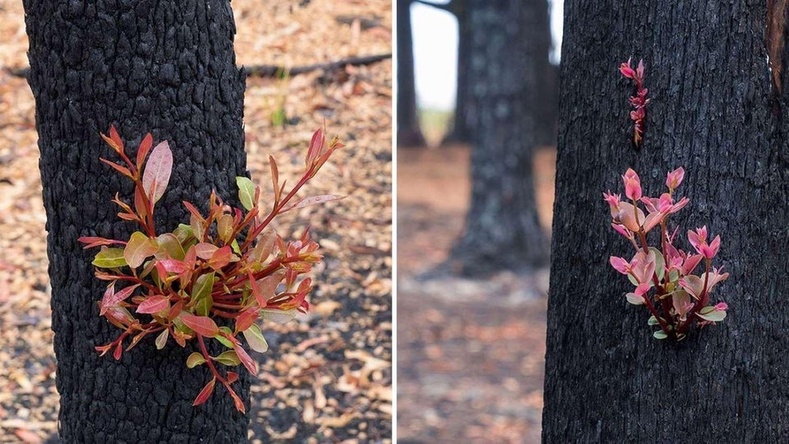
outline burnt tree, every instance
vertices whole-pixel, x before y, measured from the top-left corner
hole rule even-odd
[[[412,0],[397,0],[396,8],[397,18],[397,84],[398,88],[397,97],[397,146],[412,147],[425,146],[425,140],[421,131],[417,108],[414,72],[413,38],[412,33],[410,7]]]
[[[682,0],[666,5],[643,0],[590,2],[574,0],[565,3],[564,47],[562,51],[559,146],[548,320],[543,439],[546,443],[585,442],[788,442],[789,438],[789,315],[783,300],[788,293],[789,207],[789,95],[785,72],[786,50],[771,52],[764,34],[784,42],[786,10],[775,11],[780,27],[768,22],[767,2],[742,2]],[[677,245],[690,250],[685,233],[704,224],[724,241],[716,260],[731,276],[712,293],[713,300],[726,300],[730,316],[718,325],[702,329],[678,344],[652,339],[643,307],[628,306],[622,294],[633,287],[608,265],[608,257],[628,252],[626,241],[611,230],[609,210],[600,192],[622,189],[620,175],[630,166],[640,173],[646,190],[652,195],[661,189],[667,171],[682,165],[688,173],[678,192],[692,202],[671,221],[681,228]],[[631,148],[632,123],[628,118],[631,83],[620,76],[616,67],[631,56],[646,60],[646,86],[653,101],[647,106],[645,142],[639,151]]]
[[[475,100],[474,85],[483,80],[474,79],[470,69],[472,31],[467,0],[452,0],[447,3],[437,3],[427,0],[413,0],[415,2],[448,12],[455,16],[458,26],[457,72],[456,100],[454,113],[449,130],[442,143],[472,143],[474,132],[474,124],[478,110]],[[558,68],[549,62],[549,53],[552,47],[549,17],[546,9],[544,20],[531,23],[532,29],[526,30],[540,56],[529,61],[536,65],[538,79],[536,83],[540,85],[533,97],[534,114],[536,119],[537,145],[554,145],[556,138],[556,127],[558,108]]]
[[[100,357],[93,347],[111,342],[120,331],[98,316],[97,304],[107,284],[94,278],[91,260],[96,251],[83,251],[76,238],[87,235],[126,239],[133,225],[118,220],[116,206],[109,201],[118,189],[123,199],[130,201],[131,184],[98,160],[100,156],[114,158],[98,134],[115,124],[129,145],[136,147],[145,132],[152,132],[156,141],[168,140],[176,163],[167,192],[158,205],[158,226],[170,231],[189,217],[180,201],[189,200],[203,207],[212,188],[225,197],[235,196],[234,176],[245,174],[242,119],[243,115],[244,74],[236,68],[233,41],[236,27],[228,1],[90,2],[57,2],[25,0],[30,65],[29,82],[36,101],[36,119],[41,157],[40,166],[47,217],[49,270],[52,289],[52,324],[57,362],[57,387],[60,394],[59,433],[63,442],[246,442],[248,418],[235,410],[231,398],[220,390],[198,409],[191,402],[210,377],[208,371],[186,369],[185,361],[190,351],[169,343],[163,351],[156,351],[152,338],[147,338],[118,362],[108,356]],[[249,376],[243,371],[238,393],[249,407]]]
[[[467,275],[478,275],[504,268],[514,269],[526,266],[541,266],[547,258],[545,238],[539,223],[534,189],[532,167],[533,150],[536,143],[537,119],[532,105],[538,85],[537,61],[546,56],[532,34],[540,23],[547,21],[547,4],[544,0],[491,2],[480,0],[467,0],[471,33],[469,74],[475,81],[473,87],[476,110],[473,124],[475,133],[471,156],[472,176],[471,204],[466,219],[464,232],[453,248],[449,265],[454,272]]]

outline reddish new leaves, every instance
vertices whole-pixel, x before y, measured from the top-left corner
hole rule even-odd
[[[297,193],[316,173],[334,151],[342,146],[335,138],[327,145],[321,130],[315,132],[306,155],[306,170],[296,185],[286,193],[284,182],[280,184],[276,162],[270,159],[274,192],[273,207],[263,218],[258,203],[261,191],[248,178],[236,178],[243,210],[227,205],[212,191],[205,214],[192,204],[183,202],[190,215],[189,224],[181,224],[171,233],[158,234],[154,222],[154,204],[163,196],[172,172],[173,157],[166,140],[153,147],[153,137],[148,133],[139,145],[135,162],[131,161],[116,130],[112,126],[109,136],[101,135],[120,158],[123,165],[100,159],[134,182],[133,204],[125,203],[117,194],[113,201],[121,208],[119,218],[137,223],[142,231],[135,231],[127,241],[85,235],[78,240],[88,248],[102,247],[93,260],[97,278],[110,282],[99,304],[100,315],[123,331],[115,341],[95,348],[103,355],[112,350],[114,359],[122,358],[125,339],[132,338],[128,350],[149,334],[154,334],[156,348],[163,349],[171,337],[182,348],[189,341],[197,341],[201,352],[191,354],[186,363],[189,368],[205,364],[213,376],[194,401],[194,405],[201,405],[212,395],[217,380],[226,388],[238,410],[244,412],[245,406],[231,386],[239,378],[235,371],[219,371],[217,364],[233,367],[243,364],[252,374],[257,374],[257,365],[244,348],[236,335],[243,334],[250,348],[259,352],[267,351],[268,345],[256,323],[259,319],[282,322],[292,319],[298,311],[305,312],[309,306],[306,297],[312,289],[311,279],[298,279],[322,259],[307,230],[299,239],[287,242],[267,227],[276,216],[291,209],[338,199],[333,195],[296,198]],[[216,340],[228,350],[216,356],[209,355],[205,340]]]
[[[690,202],[686,196],[675,203],[673,194],[684,178],[684,169],[680,167],[667,175],[666,184],[670,191],[657,198],[642,196],[640,177],[630,168],[622,177],[629,202],[622,202],[620,196],[607,192],[603,196],[610,209],[613,228],[630,242],[636,252],[631,259],[611,256],[608,261],[616,271],[627,276],[635,287],[634,291],[625,295],[628,302],[635,305],[646,305],[651,314],[650,325],[657,325],[661,328],[653,334],[658,339],[671,338],[677,340],[685,338],[691,325],[697,321],[702,325],[722,321],[726,316],[727,304],[709,305],[709,295],[715,285],[727,279],[729,275],[711,267],[712,260],[717,254],[720,247],[720,235],[708,243],[707,226],[688,232],[688,240],[697,254],[683,251],[674,245],[676,232],[669,234],[668,218]],[[660,226],[658,244],[660,248],[650,247],[647,241],[647,233]],[[699,275],[692,274],[704,259],[704,271]],[[648,212],[646,216],[638,204],[643,205]]]
[[[634,131],[633,142],[637,148],[641,146],[643,140],[645,112],[645,108],[650,100],[646,98],[648,90],[643,84],[645,69],[642,59],[634,70],[631,65],[631,58],[626,63],[622,63],[619,68],[620,73],[625,77],[632,80],[636,88],[636,94],[628,99],[634,110],[630,112],[630,117],[634,124]]]

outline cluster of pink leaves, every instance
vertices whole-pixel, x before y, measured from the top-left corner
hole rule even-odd
[[[628,277],[635,287],[634,291],[626,294],[627,301],[636,305],[646,305],[651,314],[650,325],[657,325],[661,328],[653,334],[659,339],[670,338],[680,340],[684,338],[692,324],[697,321],[701,325],[722,321],[726,315],[727,306],[725,302],[710,306],[710,293],[717,284],[727,279],[729,274],[711,266],[712,260],[718,253],[721,241],[719,235],[710,241],[706,226],[687,232],[687,238],[695,253],[683,251],[675,245],[677,230],[669,235],[668,218],[689,204],[687,196],[675,201],[673,194],[684,178],[684,169],[680,167],[668,173],[665,184],[669,190],[658,197],[643,196],[639,176],[631,168],[622,176],[627,201],[622,201],[621,195],[607,192],[602,195],[609,206],[613,228],[631,243],[636,252],[630,260],[621,257],[611,256],[610,263],[614,269]],[[646,235],[658,227],[659,248],[649,246]],[[703,264],[703,271],[699,276],[693,273]]]
[[[649,90],[643,86],[645,70],[643,60],[640,60],[636,68],[634,70],[631,65],[631,58],[626,63],[622,63],[619,68],[620,72],[624,77],[632,80],[636,88],[636,94],[629,98],[630,104],[633,106],[634,110],[630,112],[630,117],[634,124],[634,134],[633,141],[636,147],[640,146],[643,140],[645,112],[645,108],[650,100],[646,98]]]
[[[280,184],[276,162],[270,157],[273,197],[267,217],[260,217],[260,188],[244,177],[235,178],[243,210],[226,205],[213,191],[209,199],[207,216],[203,214],[190,202],[183,202],[190,214],[189,224],[181,224],[171,233],[158,234],[154,224],[154,206],[164,194],[172,172],[173,156],[166,140],[151,150],[153,138],[147,134],[138,147],[136,161],[131,161],[116,130],[112,126],[109,136],[101,135],[126,165],[100,159],[135,183],[133,204],[127,204],[116,195],[113,201],[123,209],[118,215],[121,219],[134,222],[142,229],[132,233],[128,241],[86,236],[79,239],[87,248],[102,247],[93,260],[97,278],[110,282],[99,304],[101,316],[123,331],[112,343],[95,347],[103,355],[112,350],[115,360],[121,359],[126,338],[132,337],[127,352],[147,335],[156,334],[155,347],[163,349],[171,336],[181,348],[190,340],[196,340],[200,351],[190,354],[185,365],[190,368],[206,363],[213,377],[195,398],[194,405],[201,405],[212,395],[217,380],[224,385],[239,411],[245,411],[244,403],[230,386],[238,379],[238,373],[229,369],[223,372],[217,368],[217,363],[232,368],[242,365],[253,375],[257,375],[257,366],[237,336],[242,334],[249,348],[259,353],[269,348],[256,321],[260,319],[285,323],[310,307],[306,299],[312,288],[311,278],[298,279],[321,260],[317,243],[311,240],[307,229],[299,239],[287,242],[267,227],[275,217],[289,210],[341,198],[335,195],[313,196],[294,201],[297,192],[314,176],[335,150],[342,146],[335,137],[327,146],[322,130],[314,132],[306,157],[306,169],[298,183],[286,194],[284,181]],[[209,354],[205,341],[208,337],[228,349],[216,356]]]

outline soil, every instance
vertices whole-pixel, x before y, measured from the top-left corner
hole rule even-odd
[[[310,299],[313,307],[308,315],[286,325],[263,325],[263,332],[272,348],[266,355],[255,354],[261,362],[257,383],[253,387],[249,442],[348,442],[392,442],[392,242],[391,59],[373,65],[317,71],[280,80],[248,78],[245,102],[245,127],[249,169],[255,182],[268,185],[268,155],[276,157],[282,179],[296,180],[312,133],[325,122],[330,135],[337,134],[346,145],[308,186],[307,194],[343,194],[345,199],[287,214],[276,227],[285,238],[309,225],[326,258],[314,277],[318,284]],[[55,388],[56,361],[52,347],[50,292],[47,270],[45,215],[41,197],[33,97],[24,79],[6,72],[27,67],[27,46],[22,5],[17,1],[0,3],[0,252],[0,394],[0,442],[56,442],[59,396]],[[238,65],[266,64],[291,67],[324,63],[348,57],[391,53],[391,0],[289,0],[283,1],[233,0],[237,31],[236,48]]]
[[[397,165],[397,267],[397,428],[399,442],[407,443],[461,442],[500,443],[540,443],[540,432],[545,344],[546,299],[548,278],[547,270],[516,273],[504,271],[485,280],[461,279],[432,271],[447,258],[452,243],[461,234],[470,191],[468,168],[469,149],[465,146],[449,146],[432,149],[398,148]],[[540,220],[546,228],[550,226],[553,195],[555,150],[543,147],[534,156]]]

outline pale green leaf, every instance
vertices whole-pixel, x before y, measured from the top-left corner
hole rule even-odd
[[[100,268],[117,268],[128,265],[124,256],[124,249],[120,248],[108,248],[101,251],[97,254],[92,262],[93,265]]]
[[[236,177],[236,182],[239,189],[239,199],[243,206],[247,210],[251,210],[255,205],[254,199],[256,191],[256,188],[253,182],[249,178],[238,176],[240,177]]]
[[[201,354],[197,352],[192,352],[187,359],[187,363],[186,363],[188,368],[193,368],[206,362],[204,356]]]
[[[257,325],[253,324],[247,329],[242,332],[250,348],[256,352],[263,353],[267,351],[269,347],[262,333]]]

